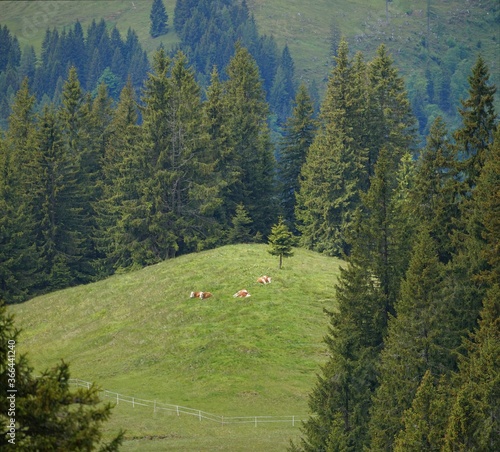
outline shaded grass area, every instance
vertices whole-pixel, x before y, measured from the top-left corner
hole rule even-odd
[[[322,309],[335,309],[334,287],[342,261],[298,248],[294,257],[285,260],[283,269],[278,270],[278,259],[267,252],[267,245],[230,246],[180,257],[138,271],[114,276],[103,281],[52,293],[9,308],[16,314],[17,325],[23,330],[18,345],[20,353],[26,353],[37,372],[54,365],[61,359],[69,362],[72,377],[95,382],[104,389],[135,397],[194,408],[224,416],[307,415],[307,398],[320,365],[326,358],[323,337],[327,330],[328,319]],[[192,419],[165,417],[173,426],[154,420],[161,415],[137,416],[138,409],[119,405],[107,429],[114,432],[120,427],[127,428],[127,438],[163,437],[176,427],[184,435],[172,450],[189,450],[181,447],[182,441],[201,441],[199,447],[208,447],[204,440],[217,436],[210,429],[220,430],[230,436],[237,430],[235,440],[245,446],[243,435],[257,436],[260,441],[280,441],[277,437],[298,434],[298,426],[279,425],[252,427],[210,425],[206,422],[194,422],[192,432],[184,427],[184,422],[192,423]],[[214,297],[204,300],[188,298],[191,291],[211,291]],[[263,274],[271,275],[273,281],[271,285],[259,286],[255,280]],[[237,300],[232,295],[241,288],[250,290],[251,298]],[[235,445],[233,449],[205,449],[210,450],[248,450]],[[269,431],[269,440],[261,431],[262,427]],[[127,447],[139,444],[136,438]],[[155,439],[147,447],[158,444]]]
[[[268,451],[273,452],[286,451],[291,439],[296,441],[300,434],[300,428],[297,423],[294,427],[290,424],[267,424],[222,425],[203,420],[201,422],[196,418],[171,415],[163,413],[152,413],[143,408],[131,410],[125,407],[118,406],[114,409],[116,417],[127,420],[128,424],[134,426],[134,430],[128,431],[122,449],[124,451],[186,451],[207,451],[239,452],[252,451]]]

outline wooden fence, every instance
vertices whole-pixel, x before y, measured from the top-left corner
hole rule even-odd
[[[100,390],[104,398],[110,399],[118,404],[128,403],[134,408],[136,406],[152,408],[154,413],[164,411],[178,416],[183,415],[193,416],[202,421],[203,419],[224,425],[235,424],[254,424],[256,428],[259,423],[290,423],[294,426],[299,425],[307,416],[288,415],[280,416],[223,416],[210,413],[200,410],[178,405],[162,403],[155,400],[148,400],[121,394],[107,390]],[[78,379],[69,379],[70,384],[76,386],[90,388],[93,383]]]

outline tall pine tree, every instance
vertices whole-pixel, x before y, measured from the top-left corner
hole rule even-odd
[[[35,126],[34,108],[35,102],[34,96],[29,91],[28,80],[24,79],[23,83],[14,100],[9,118],[9,127],[0,145],[0,241],[1,245],[0,258],[0,298],[8,302],[14,302],[23,301],[40,282],[40,270],[44,266],[36,240],[36,222],[34,210],[36,205],[31,195],[32,187],[38,172],[32,171],[31,161],[33,157]]]
[[[253,221],[252,228],[252,235],[260,233],[266,237],[276,217],[276,201],[274,184],[275,160],[272,149],[267,119],[269,110],[266,101],[257,65],[247,49],[237,44],[235,53],[226,70],[229,77],[225,84],[228,107],[228,126],[230,130],[231,141],[239,171],[239,177],[230,188],[229,196],[226,202],[230,212],[235,212],[237,204],[243,204]]]
[[[317,126],[317,123],[314,117],[314,106],[303,83],[299,88],[295,101],[295,105],[291,117],[288,118],[284,126],[283,137],[281,141],[279,149],[278,170],[278,178],[280,186],[282,208],[285,221],[289,224],[291,228],[295,231],[295,215],[296,195],[300,190],[299,179],[300,171],[305,162],[308,151],[313,141]]]
[[[465,184],[463,190],[466,192],[471,190],[476,184],[485,161],[487,150],[493,140],[496,118],[494,107],[494,95],[497,87],[489,85],[489,70],[483,58],[479,56],[472,70],[472,74],[468,77],[469,85],[469,98],[462,101],[462,107],[459,111],[462,121],[462,126],[454,134],[457,143],[460,162],[459,167],[462,173]]]
[[[154,38],[166,34],[168,31],[167,20],[168,22],[168,15],[164,5],[163,0],[153,0],[150,15],[150,35]]]
[[[437,376],[453,368],[454,360],[451,355],[451,350],[446,347],[446,328],[450,313],[441,302],[442,272],[434,242],[430,236],[429,230],[424,226],[413,249],[413,255],[406,276],[401,285],[401,295],[395,305],[396,316],[390,318],[387,337],[384,342],[385,347],[381,355],[379,386],[374,397],[370,423],[371,447],[375,450],[392,450],[395,437],[402,427],[403,412],[410,407],[420,381],[428,369]]]
[[[355,75],[352,63],[349,59],[347,42],[342,40],[323,103],[320,118],[320,127],[310,148],[301,172],[300,190],[297,199],[296,215],[298,220],[298,227],[302,234],[302,243],[312,249],[339,256],[349,254],[350,249],[345,231],[352,226],[354,210],[359,206],[365,162],[364,154],[360,144],[355,137],[358,131],[356,127],[364,108],[365,100],[361,94],[364,88],[356,84],[362,78]]]

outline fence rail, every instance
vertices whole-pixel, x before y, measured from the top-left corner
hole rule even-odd
[[[182,414],[192,416],[198,418],[201,422],[203,419],[224,425],[237,424],[254,424],[256,428],[259,423],[291,423],[293,427],[305,420],[306,416],[289,415],[279,416],[223,416],[210,413],[200,410],[178,405],[162,403],[155,400],[148,400],[121,394],[111,391],[102,389],[101,392],[104,398],[108,398],[114,400],[117,405],[121,403],[129,403],[132,407],[139,406],[153,408],[153,413],[164,411],[179,416]],[[78,379],[70,379],[69,383],[74,386],[90,388],[93,383]]]

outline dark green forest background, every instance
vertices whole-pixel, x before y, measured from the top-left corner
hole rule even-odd
[[[500,424],[500,297],[499,234],[500,140],[495,104],[495,91],[485,59],[479,54],[468,73],[454,128],[439,114],[425,128],[387,46],[382,43],[372,57],[350,51],[350,42],[339,37],[318,112],[315,90],[294,78],[294,64],[287,46],[280,49],[271,37],[259,35],[245,2],[178,2],[171,23],[182,40],[176,49],[159,48],[149,61],[132,29],[124,39],[114,27],[110,32],[103,21],[93,22],[85,35],[78,22],[62,33],[47,29],[39,64],[33,51],[20,52],[15,37],[3,26],[1,80],[9,112],[0,144],[0,296],[8,303],[21,302],[32,296],[73,285],[82,284],[184,254],[231,243],[266,242],[273,226],[283,220],[302,246],[347,260],[336,288],[337,309],[327,312],[332,322],[326,340],[330,354],[310,398],[311,417],[303,426],[303,439],[290,450],[499,450]],[[447,103],[451,98],[441,89],[439,96]]]

